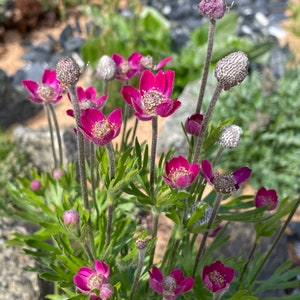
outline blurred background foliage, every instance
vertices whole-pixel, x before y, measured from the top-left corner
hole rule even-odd
[[[239,87],[227,93],[223,93],[215,111],[214,120],[223,120],[233,116],[236,124],[240,125],[244,131],[241,144],[235,151],[226,151],[222,159],[222,167],[232,169],[242,165],[249,165],[254,170],[251,182],[256,189],[263,181],[267,188],[276,188],[281,196],[289,195],[293,196],[300,191],[298,178],[300,174],[299,162],[300,152],[300,141],[299,137],[300,127],[300,103],[299,99],[300,91],[300,67],[294,64],[294,68],[287,68],[284,76],[280,79],[271,78],[268,82],[271,87],[266,87],[266,81],[261,79],[265,76],[264,71],[273,45],[268,39],[255,43],[248,38],[236,36],[237,14],[231,11],[221,20],[217,22],[216,34],[212,62],[212,70],[216,61],[233,51],[241,50],[247,53],[253,65],[259,65],[263,67],[258,70],[252,71],[248,79]],[[138,0],[128,1],[129,9],[122,12],[119,6],[120,1],[98,1],[72,0],[51,2],[38,0],[44,11],[52,10],[58,13],[62,20],[66,18],[68,9],[74,7],[93,21],[98,30],[88,37],[81,51],[84,59],[93,70],[98,60],[104,54],[110,55],[115,52],[127,57],[134,51],[138,51],[144,55],[152,55],[156,63],[167,56],[173,56],[173,61],[167,66],[176,72],[175,96],[178,96],[186,84],[200,77],[203,65],[207,43],[208,23],[191,32],[190,41],[180,49],[174,49],[170,33],[170,24],[159,12],[152,8],[142,6]],[[16,150],[13,143],[9,141],[7,133],[2,133],[0,140],[0,183],[2,187],[7,180],[12,180],[26,165],[26,159],[20,152]],[[109,90],[114,106],[123,106],[124,102],[119,93],[122,82],[115,90]],[[289,7],[291,11],[291,19],[299,21],[300,4]],[[4,4],[8,1],[0,0],[0,23],[5,24]],[[291,33],[300,36],[299,27],[295,26]],[[1,190],[0,197],[4,197],[5,191]],[[11,157],[18,161],[11,164]],[[95,83],[101,93],[101,85]]]

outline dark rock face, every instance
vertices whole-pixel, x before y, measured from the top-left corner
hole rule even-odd
[[[32,103],[26,99],[25,92],[21,90],[13,84],[13,78],[8,76],[4,71],[0,69],[0,98],[1,102],[0,119],[0,128],[5,129],[15,123],[22,123],[31,117],[39,111],[43,107]]]

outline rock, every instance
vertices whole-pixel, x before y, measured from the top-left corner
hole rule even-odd
[[[22,123],[30,118],[39,111],[42,107],[32,103],[26,99],[27,96],[22,89],[19,89],[19,86],[14,84],[14,78],[7,75],[4,71],[0,69],[0,97],[1,101],[0,120],[0,128],[6,129],[10,126],[15,123]]]
[[[42,171],[47,171],[48,173],[50,167],[54,165],[54,161],[51,149],[51,142],[50,131],[46,128],[38,129],[34,130],[24,126],[19,126],[14,129],[13,134],[13,138],[16,143],[18,148],[24,152],[28,158],[28,163],[32,164],[37,170]],[[77,144],[76,137],[73,131],[73,128],[60,128],[61,137],[62,143],[63,161],[65,167],[71,162],[75,161],[77,157]],[[56,154],[58,159],[59,150],[55,131],[54,133],[54,139]]]

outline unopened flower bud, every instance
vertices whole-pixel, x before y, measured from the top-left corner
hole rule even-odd
[[[57,180],[61,177],[64,172],[62,169],[55,169],[53,172],[53,178]]]
[[[135,244],[135,247],[139,250],[143,250],[147,247],[149,240],[148,238],[140,238],[139,240],[138,238]]]
[[[222,147],[228,149],[233,149],[237,147],[239,145],[240,141],[240,137],[243,132],[242,128],[238,126],[233,124],[234,125],[225,126],[223,127],[221,135],[219,139],[219,142]]]
[[[226,5],[225,0],[202,0],[199,4],[198,6],[200,11],[202,14],[207,16],[212,19],[219,19],[223,17],[226,9]]]
[[[205,212],[203,216],[197,220],[194,224],[195,225],[201,226],[207,224],[211,216],[213,210],[211,206],[207,206],[205,209]],[[195,203],[191,206],[189,216],[188,215],[189,219],[196,210],[199,206],[202,206],[207,205],[202,201],[200,201]]]
[[[40,189],[41,187],[41,182],[38,180],[33,180],[31,183],[30,188],[31,186],[31,190],[36,191]]]
[[[117,68],[115,63],[113,59],[107,55],[103,55],[99,60],[96,69],[96,74],[99,79],[107,81],[112,80],[114,79],[116,74]]]
[[[113,286],[111,284],[107,283],[106,284],[102,284],[101,286],[100,293],[100,298],[104,300],[107,300],[111,298],[113,294],[114,290]]]
[[[247,55],[241,51],[237,51],[226,56],[222,59],[217,62],[215,69],[215,76],[218,81],[223,87],[225,91],[226,91],[239,84],[245,79],[248,74],[248,69],[249,61]]]
[[[199,113],[196,113],[187,118],[187,119],[185,123],[185,129],[187,133],[197,136],[200,134],[201,127],[203,120],[203,115]]]
[[[63,218],[65,225],[76,224],[78,224],[79,220],[79,216],[77,212],[78,211],[76,211],[72,209],[71,210],[65,211],[63,215]]]
[[[79,79],[81,74],[81,70],[78,64],[71,58],[67,57],[62,57],[58,62],[56,66],[56,76],[60,83],[66,86],[69,86],[76,85]]]

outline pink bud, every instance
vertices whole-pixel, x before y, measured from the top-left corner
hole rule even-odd
[[[53,178],[57,180],[61,177],[64,172],[62,169],[55,169],[53,172]]]
[[[202,0],[199,4],[198,6],[201,13],[207,16],[212,19],[221,19],[224,15],[226,9],[226,5],[225,0]]]
[[[34,180],[32,181],[30,186],[33,191],[36,191],[40,189],[41,187],[41,182],[38,180]]]
[[[63,215],[63,218],[65,225],[76,224],[79,222],[79,216],[77,212],[78,211],[76,211],[72,209],[71,210],[65,211]]]
[[[101,299],[105,300],[110,299],[113,294],[114,290],[113,286],[112,285],[107,283],[108,284],[103,284],[101,287],[100,291],[100,295]]]

